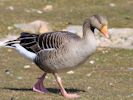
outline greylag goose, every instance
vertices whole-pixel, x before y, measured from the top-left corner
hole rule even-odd
[[[44,73],[33,87],[33,91],[44,93],[48,92],[48,90],[44,87],[43,83],[44,79],[47,74],[48,73],[52,73],[54,76],[60,88],[61,93],[64,97],[69,98],[76,98],[80,96],[76,94],[67,93],[62,84],[62,82],[60,76],[57,74],[62,71],[67,71],[72,69],[84,62],[91,54],[95,52],[97,46],[95,37],[94,33],[94,29],[98,29],[104,36],[108,38],[109,36],[107,26],[107,21],[105,17],[100,15],[94,15],[84,21],[83,26],[83,36],[82,38],[77,35],[70,32],[65,31],[51,32],[46,33],[37,35],[38,34],[27,33],[25,32],[21,33],[20,37],[15,40],[10,41],[6,42],[6,46],[16,49],[18,52],[27,58],[33,61],[40,69],[44,71]]]

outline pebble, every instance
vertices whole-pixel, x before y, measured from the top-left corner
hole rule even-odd
[[[5,72],[8,76],[10,74],[10,70],[6,69]]]
[[[53,10],[53,6],[51,5],[46,5],[43,9],[43,11],[49,11]]]
[[[25,69],[29,69],[30,67],[30,65],[25,65],[24,67]]]
[[[14,10],[14,7],[13,6],[9,6],[8,9],[12,11]]]
[[[45,76],[46,79],[48,79],[48,76]]]
[[[7,28],[8,30],[12,30],[14,28],[12,26],[8,26]]]
[[[41,10],[37,10],[37,13],[42,14],[43,12]]]
[[[7,51],[10,52],[12,52],[12,49],[8,49]]]
[[[68,71],[67,74],[74,74],[74,71],[70,70],[72,71]]]
[[[92,87],[88,86],[87,88],[88,90],[92,89]]]
[[[106,50],[104,51],[103,49],[102,53],[105,54],[109,52]]]
[[[89,77],[93,74],[91,73],[90,73],[85,76]]]
[[[109,6],[111,7],[115,7],[117,5],[113,3],[110,3]]]
[[[93,60],[92,60],[88,63],[93,64],[96,62]]]
[[[20,76],[17,77],[18,80],[22,80],[24,78]]]
[[[89,77],[93,74],[92,73],[96,72],[94,71],[93,71],[89,73],[85,76]]]
[[[110,86],[114,86],[113,83],[109,83]]]

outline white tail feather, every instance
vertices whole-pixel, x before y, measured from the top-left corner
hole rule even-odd
[[[11,45],[14,46],[14,47],[20,54],[29,59],[33,61],[35,59],[36,55],[35,53],[29,51],[23,47],[19,44],[15,44]]]

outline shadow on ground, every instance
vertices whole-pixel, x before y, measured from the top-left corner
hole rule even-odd
[[[22,92],[27,91],[32,91],[32,88],[15,88],[7,87],[3,87],[5,88],[0,88],[3,89],[7,90],[20,91]],[[77,89],[69,88],[65,88],[66,91],[69,92],[73,93],[74,92],[87,92],[84,90]],[[59,89],[55,88],[45,88],[51,93],[59,93],[61,91]]]

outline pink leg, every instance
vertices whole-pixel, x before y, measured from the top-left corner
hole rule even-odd
[[[73,94],[67,93],[62,84],[61,78],[59,77],[57,73],[54,73],[54,76],[60,88],[61,92],[62,95],[67,98],[76,98],[81,97],[79,95],[75,94]]]
[[[49,91],[44,87],[43,82],[47,73],[44,73],[39,79],[35,85],[33,87],[33,91],[41,93],[47,93]]]

